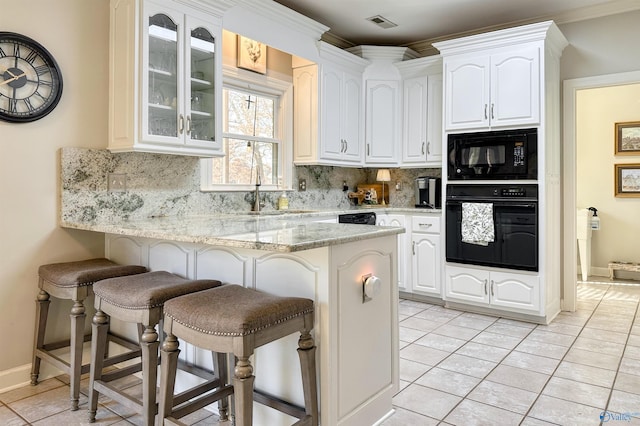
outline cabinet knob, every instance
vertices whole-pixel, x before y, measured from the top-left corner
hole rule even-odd
[[[494,296],[494,280],[491,280],[491,288],[490,286],[491,292],[491,296]]]
[[[344,152],[346,153],[348,150],[348,142],[345,138],[344,143]]]
[[[487,287],[488,281],[486,278],[484,281],[484,292],[486,296],[488,293]]]
[[[187,116],[186,121],[186,133],[189,134],[190,134],[191,130],[191,121],[190,116]]]
[[[179,126],[179,133],[182,134],[184,129],[184,118],[182,114],[181,115],[180,113],[178,122]]]
[[[491,119],[493,120],[495,118],[494,115],[494,103],[492,103],[491,106]]]
[[[425,142],[423,142],[422,145],[421,149],[422,155],[425,155]]]
[[[420,228],[421,227],[425,227],[428,228],[432,226],[432,224],[430,223],[419,223]]]
[[[486,120],[488,119],[487,110],[488,106],[486,103],[484,106],[484,119]]]
[[[430,154],[430,142],[428,142],[427,145],[427,154]]]

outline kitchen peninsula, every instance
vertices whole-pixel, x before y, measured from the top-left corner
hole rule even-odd
[[[115,262],[143,264],[153,270],[165,270],[191,278],[214,278],[281,295],[307,297],[316,302],[315,337],[319,352],[318,365],[321,419],[322,425],[372,425],[392,412],[392,396],[398,391],[397,234],[404,232],[403,228],[313,222],[323,218],[314,213],[254,214],[167,217],[99,222],[61,218],[61,227],[105,233],[105,254]],[[258,349],[255,355],[256,388],[303,406],[300,372],[289,367],[296,364],[297,336],[292,335]],[[256,424],[273,425],[290,424],[291,420],[267,408],[256,406]],[[208,361],[208,354],[181,345],[187,361],[199,364]],[[379,287],[364,282],[369,275],[379,277]]]

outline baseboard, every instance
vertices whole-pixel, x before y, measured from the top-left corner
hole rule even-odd
[[[12,390],[30,384],[31,367],[31,363],[20,366],[0,372],[0,393]],[[63,372],[44,362],[41,365],[39,377],[39,381],[43,381],[47,379],[59,376]]]

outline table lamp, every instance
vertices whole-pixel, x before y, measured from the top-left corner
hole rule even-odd
[[[390,173],[389,169],[379,169],[377,172],[376,180],[380,182],[382,182],[382,200],[381,204],[386,206],[384,189],[385,187],[385,182],[387,182],[391,181]]]

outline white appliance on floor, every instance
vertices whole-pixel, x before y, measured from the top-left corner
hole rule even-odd
[[[577,219],[576,223],[577,227],[577,236],[582,280],[586,282],[591,265],[591,246],[592,228],[591,223],[593,212],[588,209],[577,209]]]

